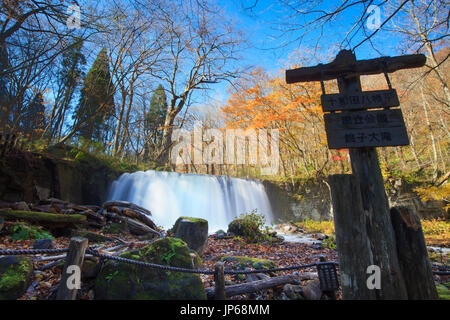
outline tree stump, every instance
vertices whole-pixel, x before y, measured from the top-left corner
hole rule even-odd
[[[397,251],[400,265],[407,289],[408,299],[416,300],[417,299],[438,299],[438,293],[434,281],[425,241],[421,225],[420,220],[413,212],[406,207],[394,207],[390,209],[391,219],[396,239]]]

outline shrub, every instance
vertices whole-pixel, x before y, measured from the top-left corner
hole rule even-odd
[[[265,223],[265,218],[262,214],[258,214],[257,209],[253,209],[250,213],[242,214],[231,222],[228,227],[228,232],[235,234],[235,235],[244,237],[247,241],[252,242],[260,242],[272,239],[268,229]]]
[[[295,225],[305,230],[305,232],[310,233],[321,233],[325,234],[330,235],[334,233],[334,222],[332,221],[316,221],[309,219],[307,219],[301,222],[296,222]]]
[[[42,227],[28,225],[24,223],[16,223],[11,226],[12,238],[14,240],[29,240],[34,239],[32,240],[45,239],[54,239],[54,238],[49,232],[42,229]]]

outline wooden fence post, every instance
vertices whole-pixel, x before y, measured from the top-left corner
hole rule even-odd
[[[339,254],[339,263],[340,275],[343,299],[349,299],[376,300],[376,295],[375,290],[369,290],[366,283],[367,279],[366,271],[368,266],[373,265],[372,257],[369,240],[366,227],[366,216],[363,209],[360,188],[360,184],[358,178],[353,175],[345,174],[329,175],[329,182],[331,190],[337,249]]]
[[[392,224],[395,232],[397,249],[400,265],[405,282],[408,295],[408,299],[414,300],[418,299],[422,300],[429,299],[438,300],[438,295],[434,280],[423,233],[419,217],[406,207],[394,207],[390,209]]]
[[[220,261],[216,263],[215,268],[214,278],[215,284],[215,300],[226,300],[225,287],[224,266],[224,261]]]
[[[68,279],[69,281],[69,277],[77,276],[76,272],[78,271],[78,279],[74,278],[75,281],[79,281],[81,284],[81,269],[84,259],[85,252],[88,246],[88,239],[81,237],[74,237],[70,239],[69,249],[66,258],[63,270],[62,275],[57,294],[57,300],[75,300],[78,289],[76,285],[69,286]],[[76,266],[73,271],[73,266]]]

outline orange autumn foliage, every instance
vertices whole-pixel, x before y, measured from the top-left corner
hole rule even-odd
[[[232,93],[227,103],[221,110],[228,128],[272,128],[285,129],[286,122],[295,123],[300,123],[308,120],[308,115],[314,114],[321,115],[320,97],[321,93],[320,85],[316,83],[310,83],[294,85],[287,85],[283,76],[270,77],[261,69],[257,69],[252,72],[250,79],[241,80],[240,87],[238,91]]]

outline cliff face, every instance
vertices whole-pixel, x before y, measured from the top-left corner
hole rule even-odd
[[[103,164],[70,159],[63,159],[45,155],[27,152],[22,152],[5,156],[0,159],[0,200],[12,202],[19,201],[33,202],[52,197],[75,203],[92,204],[101,204],[106,198],[109,186],[122,172],[115,171]]]
[[[273,213],[276,219],[280,221],[299,221],[308,219],[317,220],[328,220],[332,219],[332,214],[330,192],[328,187],[324,182],[312,181],[297,181],[294,186],[286,182],[277,182],[267,180],[263,181],[268,196],[271,203]]]
[[[263,183],[270,201],[272,209],[275,219],[281,222],[292,221],[299,221],[307,219],[318,220],[332,220],[333,216],[330,191],[328,186],[324,181],[306,180],[297,180],[293,183],[265,180]],[[407,206],[412,210],[421,218],[449,218],[449,212],[446,211],[444,201],[424,201],[412,190],[417,186],[408,184],[404,182],[398,182],[393,189],[388,190],[388,198],[390,202],[390,206]]]
[[[69,157],[48,155],[28,152],[19,152],[0,157],[0,201],[16,202],[23,201],[31,203],[52,197],[79,204],[93,204],[100,205],[105,201],[112,182],[124,172],[87,157],[75,159]],[[299,221],[307,219],[320,220],[333,220],[329,186],[323,181],[312,180],[288,182],[267,180],[263,181],[276,222]],[[411,190],[415,187],[404,183],[395,184],[395,190],[388,190],[388,196],[392,206],[397,205],[408,206],[422,218],[430,218],[449,217],[449,213],[445,211],[445,203],[441,201],[432,201],[424,202]]]

